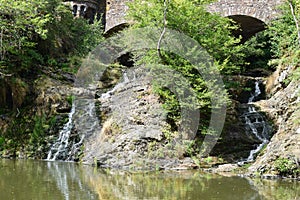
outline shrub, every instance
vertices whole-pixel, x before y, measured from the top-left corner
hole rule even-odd
[[[299,173],[300,172],[299,167],[295,161],[287,158],[285,158],[279,157],[275,162],[275,169],[278,171],[279,175],[286,176],[297,176]]]

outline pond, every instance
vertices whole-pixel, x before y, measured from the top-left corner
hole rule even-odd
[[[206,200],[213,199],[231,200],[252,199],[273,199],[283,200],[300,198],[300,182],[293,181],[252,179],[235,176],[224,176],[196,171],[170,171],[137,173],[125,171],[96,169],[90,166],[75,164],[77,163],[36,161],[28,160],[0,160],[0,199],[11,200],[32,200],[51,199],[55,200],[92,199],[131,199],[129,200],[140,199],[158,200],[163,199],[202,199]]]

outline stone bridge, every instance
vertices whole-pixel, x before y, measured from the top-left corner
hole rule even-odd
[[[229,17],[231,18],[241,25],[241,30],[238,34],[242,34],[243,37],[247,38],[256,33],[260,31],[265,29],[265,25],[275,18],[278,14],[278,10],[275,8],[284,0],[219,0],[207,6],[208,12],[217,13],[225,17]],[[125,18],[126,12],[128,8],[126,5],[126,3],[133,0],[90,0],[82,1],[76,0],[71,2],[73,9],[74,17],[78,13],[83,13],[84,9],[81,5],[86,5],[88,11],[93,5],[93,9],[92,13],[99,13],[103,14],[103,23],[105,23],[105,33],[114,32],[127,26],[128,24]],[[80,4],[80,7],[75,5]]]
[[[266,24],[273,20],[278,16],[279,12],[277,8],[284,0],[219,0],[214,3],[210,4],[207,8],[208,11],[212,13],[218,13],[223,16],[231,18],[240,25],[241,29],[234,34],[238,35],[242,35],[244,41],[256,33],[265,29],[266,29]]]

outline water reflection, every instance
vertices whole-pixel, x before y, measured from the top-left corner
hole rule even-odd
[[[250,184],[246,179],[238,177],[226,177],[210,174],[203,174],[195,172],[176,172],[140,173],[134,174],[126,172],[107,172],[101,171],[93,172],[89,170],[88,174],[89,178],[89,184],[97,193],[101,199],[147,199],[151,200],[162,199],[216,199],[231,200],[238,199],[236,200],[247,199],[262,199],[261,195],[256,190],[254,186]]]
[[[7,200],[22,200],[26,199],[35,200],[58,200],[63,199],[67,200],[84,199],[98,199],[98,197],[82,180],[80,176],[81,172],[77,165],[73,163],[51,162],[47,162],[24,160],[13,161],[11,160],[0,160],[0,199]]]
[[[258,188],[259,193],[266,199],[291,200],[299,200],[300,198],[300,182],[295,181],[291,180],[276,180],[278,181],[270,180],[265,180],[258,179],[254,180],[250,180],[255,187]]]
[[[79,165],[74,163],[56,162],[22,161],[0,160],[0,199],[35,199],[53,199],[57,200],[62,199],[68,200],[79,199],[104,199],[108,200],[123,199],[146,199],[150,200],[165,199],[203,199],[207,200],[212,199],[232,200],[251,199],[276,199],[280,200],[299,199],[300,195],[300,183],[289,181],[252,180],[234,176],[228,177],[211,174],[204,174],[197,171],[167,172],[132,173],[125,171],[98,170],[89,166]]]
[[[85,180],[81,177],[83,176],[83,172],[75,163],[65,162],[46,162],[47,164],[48,171],[51,175],[56,184],[57,187],[63,195],[65,200],[80,199],[98,199],[97,195],[95,195],[89,187],[83,182]]]

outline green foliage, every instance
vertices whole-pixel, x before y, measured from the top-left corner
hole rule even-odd
[[[210,53],[212,57],[216,60],[220,69],[224,73],[230,73],[239,71],[239,68],[243,61],[244,56],[241,50],[244,48],[243,45],[238,45],[240,40],[232,36],[231,31],[238,27],[232,25],[232,21],[228,18],[222,17],[216,14],[211,14],[206,11],[205,5],[213,1],[208,0],[204,1],[192,0],[193,1],[183,0],[173,0],[169,2],[167,14],[167,27],[185,34],[199,42],[200,45]],[[129,18],[135,22],[132,28],[141,27],[163,27],[163,13],[164,8],[163,1],[157,0],[146,1],[141,0],[137,0],[129,4]]]
[[[66,68],[66,64],[71,57],[76,56],[84,56],[92,49],[103,40],[103,28],[100,20],[94,20],[95,24],[90,24],[84,18],[74,19],[69,7],[63,4],[63,0],[38,0],[24,1],[18,0],[14,1],[0,0],[0,70],[2,71],[22,74],[23,71],[30,71],[41,65],[46,65],[49,67],[62,67]]]
[[[0,150],[2,150],[2,148],[5,142],[5,138],[1,136],[0,137]]]
[[[293,72],[292,76],[292,80],[300,80],[300,67],[298,63],[297,67],[298,66]],[[300,51],[297,51],[295,57],[300,57]]]
[[[275,164],[275,168],[279,173],[279,174],[284,176],[288,175],[297,176],[300,172],[299,165],[298,167],[294,160],[289,159],[287,158],[283,158],[281,157],[276,160],[274,166]]]
[[[168,9],[166,13],[166,24],[167,28],[177,31],[194,39],[214,58],[215,64],[223,74],[228,74],[239,73],[240,66],[244,63],[243,45],[240,44],[240,40],[232,36],[231,31],[237,28],[229,18],[225,18],[215,14],[211,14],[206,11],[205,5],[213,1],[183,0],[174,0],[168,1]],[[136,64],[139,65],[143,64],[147,65],[156,66],[163,64],[165,68],[169,68],[179,73],[180,75],[174,74],[169,79],[165,78],[164,82],[167,85],[176,82],[175,91],[170,91],[166,86],[162,87],[158,80],[154,80],[154,91],[159,94],[164,104],[165,111],[167,109],[169,122],[172,126],[172,128],[177,127],[180,123],[180,111],[184,105],[186,109],[201,109],[200,129],[207,127],[211,112],[211,99],[215,94],[208,90],[208,85],[213,84],[214,80],[209,83],[205,81],[199,73],[188,61],[173,53],[165,52],[161,52],[162,56],[158,56],[158,52],[154,50],[150,50],[141,54],[136,55],[137,59]],[[151,0],[146,2],[142,0],[136,0],[129,4],[129,12],[128,14],[129,20],[136,22],[129,28],[133,29],[147,27],[157,27],[163,30],[164,24],[164,2],[159,0]],[[187,87],[191,89],[196,95],[196,99],[184,102],[179,102],[178,98],[178,94],[184,94],[181,88],[185,88],[182,83],[177,82],[183,76],[188,82]],[[224,102],[228,101],[226,94],[220,101]]]
[[[23,48],[30,47],[34,46],[35,44],[32,40],[36,35],[44,39],[47,37],[47,32],[46,25],[51,19],[50,14],[41,12],[47,8],[48,2],[46,1],[25,1],[17,0],[13,1],[1,0],[0,3],[0,12],[1,41],[1,60],[7,56],[7,53],[16,53],[23,50]]]
[[[31,113],[25,109],[21,109],[20,112],[19,117],[14,118],[9,125],[8,130],[0,135],[0,149],[9,152],[11,156],[16,156],[17,153],[21,151],[26,152],[30,154],[36,154],[40,153],[38,149],[45,145],[46,139],[46,134],[49,130],[53,128],[56,123],[56,116],[48,117],[42,113],[42,115]]]
[[[195,144],[195,140],[188,140],[190,141],[186,141],[184,142],[185,148],[185,152],[187,155],[192,157],[195,153],[195,148],[194,150]]]
[[[211,163],[213,160],[213,158],[209,156],[209,157],[204,158],[204,161],[208,163]]]
[[[69,95],[71,96],[67,96],[67,101],[71,106],[73,102],[75,98],[75,96],[73,95]]]
[[[87,20],[82,18],[74,19],[74,18],[68,7],[59,2],[54,8],[52,13],[53,17],[51,21],[47,26],[49,32],[46,39],[39,42],[38,46],[40,51],[50,59],[56,59],[61,58],[61,55],[70,56],[84,56],[103,40],[103,27],[100,20],[94,20],[94,24],[89,24]]]
[[[275,58],[270,62],[270,65],[283,65],[287,66],[288,65],[292,65],[299,68],[300,58],[299,60],[300,51],[299,53],[300,48],[297,36],[297,28],[294,20],[292,14],[289,4],[286,1],[280,8],[282,14],[281,14],[279,18],[272,23],[267,31],[268,36],[269,34],[271,45],[271,51]],[[299,0],[291,0],[292,3],[295,9],[295,16],[299,23],[300,15],[300,4]]]
[[[272,57],[270,39],[270,37],[266,31],[265,31],[257,33],[255,36],[252,37],[244,43],[245,47],[243,50],[244,54],[247,55],[245,59],[245,65],[242,71],[242,72],[246,72],[250,69],[260,68],[262,69],[266,69],[268,70],[270,66],[268,64],[269,61]]]
[[[51,20],[51,16],[48,12],[44,12],[47,8],[49,4],[48,1],[40,1],[36,0],[30,1],[24,1],[18,0],[14,1],[0,0],[0,36],[1,40],[0,47],[0,61],[6,61],[7,66],[13,66],[13,63],[17,63],[20,68],[24,68],[31,64],[31,61],[39,61],[41,57],[35,50],[36,38],[46,39],[47,37],[48,30],[46,26]]]
[[[7,150],[15,156],[16,152],[25,145],[28,141],[31,129],[32,131],[33,129],[33,125],[32,120],[29,116],[24,116],[25,111],[21,109],[20,114],[20,115],[24,117],[16,118],[11,121],[7,130],[7,131],[2,134],[2,138],[4,139],[5,143],[3,144],[1,149],[6,150]]]
[[[34,125],[32,133],[30,134],[30,138],[29,140],[31,144],[37,144],[44,139],[45,132],[49,127],[50,126],[46,125],[46,118],[43,114],[42,116],[35,116],[33,120],[34,120]]]

